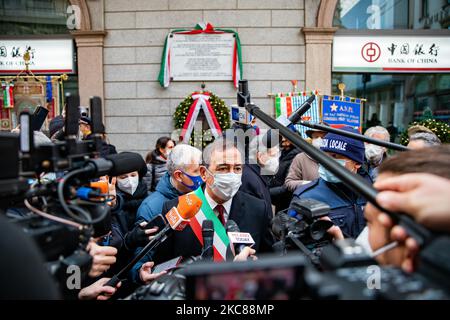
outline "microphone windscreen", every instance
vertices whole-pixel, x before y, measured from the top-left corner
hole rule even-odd
[[[179,202],[177,206],[177,209],[181,218],[185,219],[186,220],[190,219],[195,216],[200,209],[202,205],[202,201],[198,196],[191,192],[191,193],[186,194],[179,197]]]
[[[105,156],[105,158],[113,163],[113,167],[108,174],[111,176],[117,176],[135,171],[141,171],[142,167],[146,166],[145,162],[140,154],[132,152],[120,152],[122,153]]]
[[[226,224],[226,232],[240,232],[240,229],[236,222],[233,220],[229,219]]]
[[[104,133],[104,127],[102,121],[102,113],[101,98],[97,96],[93,96],[90,100],[91,123],[91,132],[94,134],[100,134]]]
[[[214,230],[213,221],[208,219],[204,219],[202,223],[202,232],[214,232]]]
[[[74,95],[71,95],[66,97],[67,107],[66,106],[65,128],[65,134],[68,136],[73,135],[77,135],[79,131],[79,124],[80,114],[79,110],[80,100],[78,96]]]

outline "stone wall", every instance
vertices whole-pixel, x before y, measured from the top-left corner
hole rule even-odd
[[[290,91],[292,87],[290,81],[294,79],[299,81],[298,90],[304,90],[305,70],[305,45],[301,27],[315,23],[311,16],[315,16],[320,1],[306,0],[306,13],[304,0],[211,0],[207,1],[195,0],[188,1],[180,0],[106,0],[104,4],[104,22],[107,33],[104,44],[105,117],[106,127],[111,143],[115,144],[119,151],[137,151],[144,154],[153,147],[158,136],[167,135],[173,130],[172,115],[179,102],[194,90],[200,89],[200,83],[188,82],[172,82],[167,89],[162,89],[157,81],[165,37],[171,29],[182,28],[193,28],[198,22],[207,21],[219,28],[231,28],[239,33],[242,45],[244,78],[249,80],[249,88],[254,102],[258,104],[267,112],[274,114],[273,101],[266,95],[270,92]],[[236,102],[236,92],[231,82],[206,82],[206,89],[215,93],[229,104]]]

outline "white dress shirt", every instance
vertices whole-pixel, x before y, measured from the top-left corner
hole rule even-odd
[[[204,195],[209,205],[213,210],[213,211],[217,217],[219,214],[220,213],[216,210],[216,206],[219,204],[216,201],[211,198],[208,192],[209,191],[205,189]],[[224,207],[224,219],[225,223],[227,223],[231,208],[233,198],[232,198],[227,201],[223,203],[222,202],[222,206]]]

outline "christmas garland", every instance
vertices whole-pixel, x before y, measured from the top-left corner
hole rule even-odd
[[[221,133],[221,131],[230,128],[230,117],[229,110],[224,101],[211,92],[206,91],[204,92],[195,92],[185,98],[177,107],[173,116],[175,128],[181,130],[180,140],[189,141],[189,144],[198,148],[204,148],[209,143],[213,141],[214,137]],[[191,124],[191,128],[197,117],[192,115],[199,99],[198,98],[199,95],[209,96],[209,104],[214,114],[210,115],[217,120],[218,128],[212,128],[210,123],[210,128],[201,132],[196,132],[188,130],[187,127]],[[190,121],[187,123],[188,117]]]
[[[435,133],[441,141],[443,143],[450,143],[450,127],[449,125],[445,123],[440,121],[436,121],[435,119],[428,119],[416,122],[412,122],[409,126],[409,127],[417,125],[421,125],[429,129]],[[400,139],[400,143],[404,145],[407,145],[409,141],[408,132],[408,130],[407,130],[401,134]]]

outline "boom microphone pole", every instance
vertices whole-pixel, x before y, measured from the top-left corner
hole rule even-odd
[[[345,136],[372,144],[377,145],[391,149],[399,151],[406,151],[410,150],[410,149],[402,145],[381,140],[368,137],[364,135],[351,132],[342,130],[328,126],[317,124],[312,123],[305,121],[299,121],[298,124],[311,128],[320,130],[326,132],[331,132],[340,135]]]
[[[245,107],[251,114],[273,129],[278,129],[281,135],[297,147],[304,151],[309,156],[334,174],[344,183],[366,198],[369,202],[382,211],[387,213],[394,221],[404,227],[413,238],[418,242],[419,246],[423,246],[431,240],[432,236],[431,232],[421,225],[417,224],[413,219],[406,215],[395,213],[385,209],[376,202],[377,190],[367,183],[362,177],[351,173],[332,158],[323,152],[317,149],[291,130],[279,123],[274,119],[262,111],[259,107],[254,104],[246,104]]]

